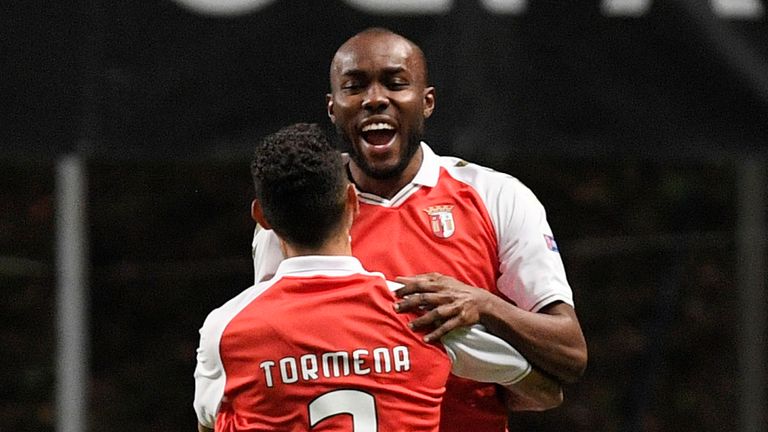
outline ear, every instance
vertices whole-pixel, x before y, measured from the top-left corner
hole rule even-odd
[[[434,110],[435,106],[435,91],[434,87],[429,86],[424,89],[424,107],[423,112],[424,118],[429,118],[432,114]]]
[[[336,123],[336,119],[332,109],[334,108],[333,95],[329,93],[326,96],[327,114],[333,124],[335,124]]]
[[[359,202],[354,184],[350,183],[347,185],[346,196],[346,204],[348,209],[349,215],[349,227],[351,227],[352,223],[359,213]]]
[[[347,200],[348,204],[352,206],[353,210],[353,215],[356,217],[359,213],[359,202],[355,187],[353,183],[349,183],[347,187]]]
[[[251,216],[254,221],[259,224],[262,228],[270,230],[271,226],[268,222],[264,216],[263,211],[260,204],[258,200],[254,199],[251,204]]]

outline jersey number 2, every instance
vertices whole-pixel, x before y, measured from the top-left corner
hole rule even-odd
[[[310,427],[313,428],[320,422],[326,418],[341,414],[349,414],[352,418],[354,432],[377,432],[377,421],[375,400],[372,395],[361,391],[345,389],[347,390],[337,390],[326,393],[313,400],[309,405],[309,417]]]

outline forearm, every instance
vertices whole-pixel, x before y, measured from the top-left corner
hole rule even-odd
[[[456,328],[481,323],[493,334],[505,340],[519,351],[536,367],[565,383],[575,382],[585,371],[587,358],[587,347],[576,314],[570,305],[560,302],[550,305],[535,313],[523,310],[484,289],[471,286],[450,277],[435,273],[396,278],[406,286],[395,291],[400,300],[394,305],[397,312],[419,311],[423,314],[411,321],[414,330],[433,328],[424,338],[429,341],[436,340]]]
[[[494,295],[481,310],[480,320],[490,332],[504,339],[517,349],[535,366],[565,383],[573,383],[582,375],[586,367],[587,357],[587,347],[578,320],[572,307],[561,302],[548,307],[536,313],[523,310]]]
[[[487,332],[481,325],[455,329],[444,336],[441,340],[452,363],[452,373],[457,376],[480,382],[496,383],[507,390],[507,406],[512,410],[540,411],[554,408],[562,402],[562,390],[560,382],[533,368],[530,362],[515,348],[499,337]]]
[[[506,391],[507,408],[512,411],[542,411],[554,408],[560,405],[563,401],[563,393],[561,385],[558,381],[535,369],[533,369],[524,379],[519,382],[512,385],[503,386]]]

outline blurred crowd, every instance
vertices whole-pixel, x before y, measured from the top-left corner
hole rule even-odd
[[[738,291],[734,281],[735,169],[729,164],[537,159],[532,157],[488,164],[522,179],[545,205],[563,257],[589,347],[590,363],[581,382],[567,387],[565,404],[547,413],[517,413],[510,421],[512,431],[720,431],[736,429],[739,396],[737,358]],[[253,226],[248,214],[252,190],[246,161],[222,161],[214,163],[178,162],[90,162],[88,209],[90,252],[90,391],[88,421],[93,431],[194,431],[195,417],[191,407],[197,333],[207,312],[252,283],[250,244]],[[0,350],[6,366],[0,369],[0,431],[54,431],[55,339],[54,174],[53,165],[19,161],[0,163],[0,280],[2,284]]]

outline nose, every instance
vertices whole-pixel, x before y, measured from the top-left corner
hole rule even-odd
[[[386,88],[377,83],[373,83],[367,89],[363,103],[363,108],[373,112],[377,112],[387,108],[389,104],[389,100]]]

